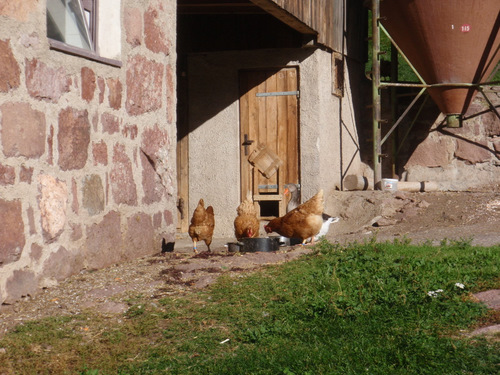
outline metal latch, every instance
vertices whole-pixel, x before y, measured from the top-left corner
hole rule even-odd
[[[248,146],[249,146],[255,141],[249,139],[248,134],[244,134],[244,142],[241,144],[245,147],[244,148],[245,155],[248,155]]]

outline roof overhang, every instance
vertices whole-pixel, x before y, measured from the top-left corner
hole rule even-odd
[[[314,35],[318,33],[318,32],[281,7],[275,2],[271,0],[249,0],[254,4],[265,11],[297,31],[303,34],[310,34]]]
[[[312,35],[316,35],[319,33],[289,12],[278,5],[275,1],[269,0],[178,0],[178,14],[194,14],[198,15],[207,14],[269,14],[287,25],[298,32],[303,34]]]

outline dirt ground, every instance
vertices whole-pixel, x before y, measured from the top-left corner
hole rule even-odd
[[[78,314],[87,309],[118,320],[128,308],[128,300],[134,296],[150,296],[152,300],[165,296],[183,295],[208,286],[221,274],[239,274],[252,271],[269,264],[277,264],[291,260],[311,251],[310,247],[281,247],[277,252],[235,253],[228,252],[225,245],[235,239],[221,238],[214,239],[211,253],[206,253],[203,242],[198,247],[200,254],[193,254],[191,240],[186,236],[180,235],[176,240],[174,251],[157,254],[100,270],[85,270],[54,287],[45,289],[33,296],[27,296],[14,304],[0,306],[0,337],[16,325],[31,320],[49,316]],[[325,196],[325,212],[333,216],[340,216],[340,221],[331,225],[327,238],[330,242],[344,244],[369,240],[375,236],[378,241],[401,239],[411,239],[413,243],[431,242],[438,244],[445,239],[471,242],[475,245],[491,246],[500,244],[500,186],[495,186],[486,191],[452,192],[384,192],[378,191],[334,192]],[[477,294],[477,298],[492,308],[500,310],[500,289]],[[500,324],[486,328],[498,331]]]
[[[408,192],[400,191],[393,193],[389,192],[371,191],[346,193],[339,192],[329,196],[326,201],[326,208],[332,211],[331,215],[341,217],[336,227],[332,227],[327,237],[330,241],[349,242],[363,240],[368,237],[376,236],[379,241],[406,237],[412,239],[412,243],[420,243],[430,241],[437,245],[442,239],[457,240],[469,240],[475,245],[492,246],[500,243],[500,186],[494,186],[488,191],[444,192]]]

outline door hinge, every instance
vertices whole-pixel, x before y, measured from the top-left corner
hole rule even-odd
[[[258,188],[261,189],[278,189],[278,185],[274,184],[274,185],[272,184],[270,185],[258,185]]]
[[[278,96],[289,96],[296,95],[298,98],[300,94],[300,91],[281,91],[279,92],[272,92],[260,93],[256,93],[256,96],[259,97]]]

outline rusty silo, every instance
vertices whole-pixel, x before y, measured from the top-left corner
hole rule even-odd
[[[447,118],[447,124],[454,127],[461,126],[461,119],[476,94],[489,79],[500,60],[500,0],[371,0],[372,22],[372,65],[373,121],[373,152],[374,186],[380,186],[382,175],[382,146],[410,108],[426,90]],[[419,77],[421,84],[390,82],[380,82],[380,29],[385,29],[389,37],[403,56],[413,67]],[[393,86],[421,87],[421,91],[407,109],[395,123],[382,140],[381,133],[381,111],[380,88]],[[498,111],[492,107],[498,117]]]
[[[382,0],[380,4],[380,21],[393,39],[429,87],[429,93],[442,112],[452,118],[456,118],[465,113],[475,94],[477,85],[486,82],[500,59],[500,0]]]

